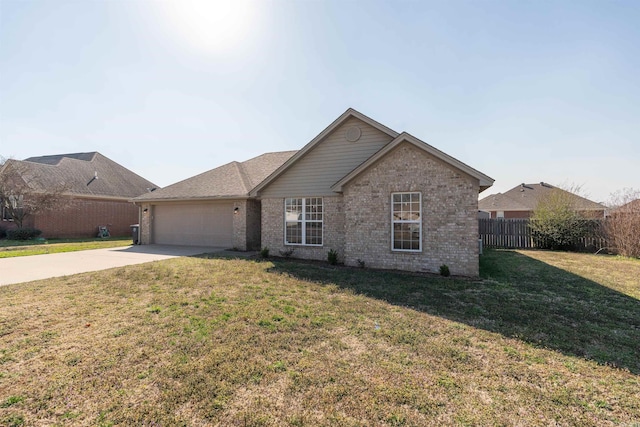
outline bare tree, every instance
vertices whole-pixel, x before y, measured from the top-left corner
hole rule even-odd
[[[34,172],[23,162],[10,159],[0,158],[0,202],[2,206],[4,217],[13,220],[18,228],[22,228],[25,220],[30,217],[46,211],[62,209],[68,205],[70,198],[64,194],[69,188],[64,182],[53,182],[47,177],[43,177]],[[47,187],[42,186],[43,181],[48,183]]]
[[[610,195],[610,205],[612,208],[609,213],[606,223],[606,232],[609,240],[615,248],[618,254],[623,256],[640,258],[640,190],[636,190],[631,188],[626,188]]]

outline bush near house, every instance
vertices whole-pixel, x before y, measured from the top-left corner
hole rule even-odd
[[[6,235],[7,239],[12,240],[28,240],[33,239],[41,235],[42,231],[38,229],[32,228],[17,228],[11,229],[6,231]]]

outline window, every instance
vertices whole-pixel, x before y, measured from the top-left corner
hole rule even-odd
[[[417,252],[421,251],[422,234],[421,209],[421,194],[417,192],[405,193],[392,193],[392,207],[391,211],[392,217],[392,250],[397,251],[410,251]]]
[[[285,244],[294,245],[299,245],[322,246],[323,242],[323,198],[289,198],[285,200]]]
[[[21,196],[17,197],[13,195],[8,196],[10,197],[4,199],[0,199],[0,219],[3,221],[13,221],[12,212],[17,212],[19,208],[22,204],[23,197]]]
[[[5,221],[11,220],[10,219],[10,215],[8,211],[7,204],[4,199],[0,198],[0,220]]]

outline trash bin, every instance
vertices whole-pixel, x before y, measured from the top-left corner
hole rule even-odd
[[[136,245],[140,244],[139,239],[139,224],[135,224],[130,226],[131,227],[133,244]]]

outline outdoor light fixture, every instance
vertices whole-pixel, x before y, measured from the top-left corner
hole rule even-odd
[[[144,208],[143,211],[145,213],[149,212],[148,211],[148,208]]]
[[[238,214],[239,210],[239,207],[235,207],[234,210],[234,214]]]

